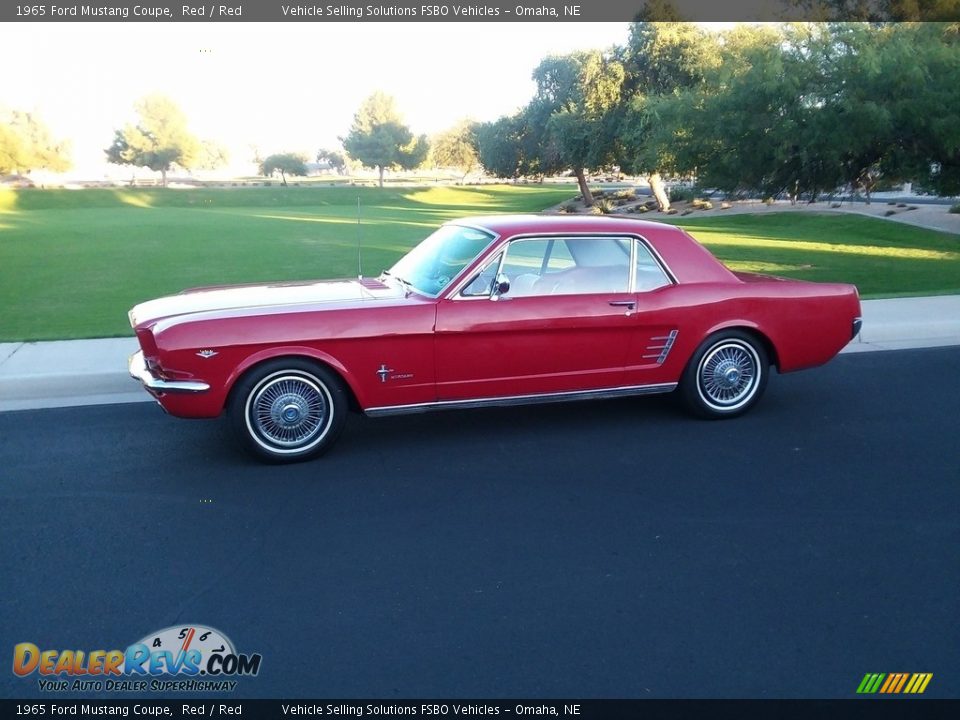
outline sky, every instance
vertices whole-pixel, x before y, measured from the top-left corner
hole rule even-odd
[[[416,133],[435,134],[465,117],[484,122],[514,111],[529,101],[534,89],[530,74],[543,57],[581,49],[604,48],[627,41],[628,24],[621,23],[360,23],[34,23],[0,26],[5,58],[17,58],[16,72],[6,72],[0,86],[0,106],[36,112],[57,138],[69,139],[73,146],[74,175],[96,180],[108,171],[102,150],[111,144],[115,130],[136,119],[134,101],[155,91],[171,97],[187,115],[191,129],[198,137],[215,139],[229,148],[234,167],[251,160],[255,145],[263,156],[282,151],[305,152],[312,158],[320,147],[339,149],[338,136],[345,135],[362,100],[377,89],[394,96],[408,125]]]

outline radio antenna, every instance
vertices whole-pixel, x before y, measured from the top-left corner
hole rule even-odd
[[[358,279],[362,280],[361,245],[361,229],[360,206],[360,197],[358,194],[357,199],[357,249],[358,271]]]

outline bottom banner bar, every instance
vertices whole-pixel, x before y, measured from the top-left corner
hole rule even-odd
[[[0,700],[0,718],[134,717],[139,718],[243,718],[247,720],[330,717],[341,718],[386,718],[405,717],[435,720],[507,718],[562,717],[572,720],[674,720],[678,718],[805,718],[831,718],[882,720],[886,718],[954,718],[960,716],[960,700],[891,699],[875,695],[867,699],[835,700],[457,700],[442,699],[392,701],[376,700],[205,700],[80,700],[32,701]]]

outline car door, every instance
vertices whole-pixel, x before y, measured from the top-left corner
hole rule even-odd
[[[672,351],[681,330],[680,326],[683,316],[700,311],[676,294],[678,287],[673,278],[645,240],[636,237],[633,252],[633,288],[635,293],[636,309],[634,317],[635,331],[632,335],[625,363],[624,383],[629,386],[647,386],[677,382],[682,365],[678,366]],[[673,362],[667,363],[668,357]]]
[[[513,239],[484,270],[438,304],[435,337],[438,400],[460,400],[571,392],[618,387],[624,383],[624,367],[635,322],[635,297],[631,290],[631,239],[604,236],[572,237],[528,237]]]

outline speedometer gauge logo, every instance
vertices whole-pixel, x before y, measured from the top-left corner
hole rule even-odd
[[[145,637],[128,648],[125,657],[125,674],[182,674],[192,675],[219,674],[224,671],[224,660],[231,668],[239,664],[239,658],[233,644],[227,636],[216,629],[201,625],[181,626],[168,627]]]

